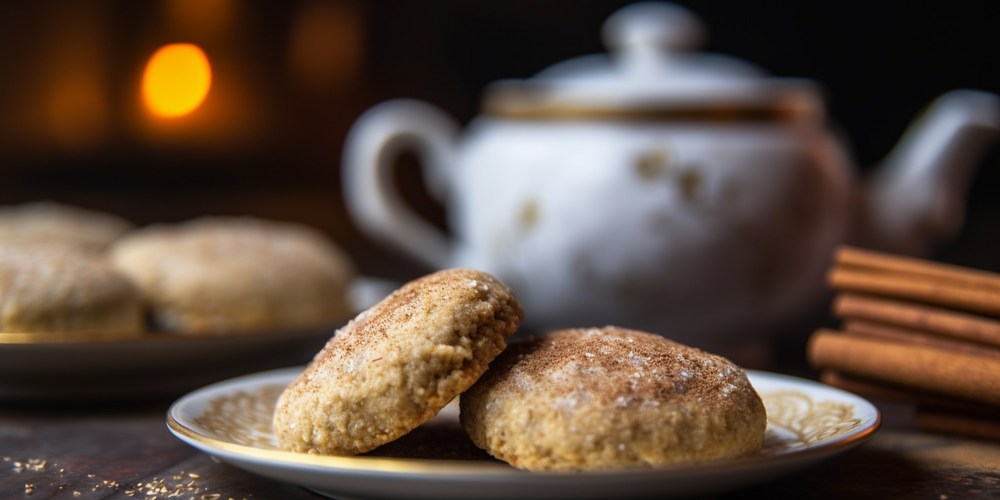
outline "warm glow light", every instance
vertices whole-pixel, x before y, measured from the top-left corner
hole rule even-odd
[[[347,83],[358,75],[362,62],[364,46],[363,20],[359,8],[349,3],[314,0],[299,2],[291,27],[289,50],[290,69],[296,82],[315,97],[335,95]]]
[[[195,45],[187,44],[171,44],[161,48],[149,59],[143,76],[142,91],[146,104],[156,114],[169,117],[175,117],[185,115],[196,109],[205,100],[211,85],[211,70],[209,62],[203,51]]]
[[[107,103],[101,89],[94,82],[85,80],[85,75],[76,79],[64,78],[59,84],[50,97],[47,113],[48,128],[55,142],[64,149],[75,151],[83,151],[98,145],[106,133],[109,120]]]

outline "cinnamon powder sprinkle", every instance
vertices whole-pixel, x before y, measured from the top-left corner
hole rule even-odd
[[[104,491],[103,495],[122,493],[128,497],[140,497],[146,500],[182,499],[187,500],[221,500],[225,498],[222,494],[209,491],[197,484],[200,474],[182,470],[163,478],[154,478],[148,481],[134,483],[128,482],[123,484],[113,479],[95,479],[89,491],[93,492]],[[58,471],[59,476],[65,477],[66,469],[44,458],[29,458],[25,461],[17,461],[9,456],[2,456],[3,462],[9,463],[15,472],[20,473]],[[53,482],[49,483],[46,491],[46,484],[36,482],[24,482],[24,495],[30,495],[37,493],[45,495],[49,492],[61,491],[71,486],[53,477]],[[78,498],[83,497],[86,490],[72,490],[72,496]],[[85,477],[91,479],[98,478],[97,474],[86,474]]]

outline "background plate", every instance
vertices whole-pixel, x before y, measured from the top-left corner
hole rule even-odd
[[[137,334],[118,339],[104,335],[62,335],[0,333],[0,399],[19,401],[56,401],[65,402],[100,399],[176,396],[206,384],[245,373],[306,362],[325,344],[339,325],[330,324],[307,329],[246,332],[204,336],[179,335],[162,332]]]
[[[54,333],[0,333],[0,400],[17,401],[69,402],[102,399],[176,397],[207,384],[243,374],[308,362],[349,318],[338,321],[302,328],[191,335],[163,332],[140,332],[120,334],[78,332]],[[352,285],[350,297],[353,311],[361,311],[376,303],[397,287],[398,283],[361,276]]]

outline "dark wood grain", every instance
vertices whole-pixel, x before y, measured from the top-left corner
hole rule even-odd
[[[66,499],[141,498],[146,500],[172,498],[203,500],[256,499],[279,498],[283,499],[316,498],[315,494],[295,486],[269,480],[230,466],[181,442],[168,432],[164,422],[167,405],[148,404],[135,408],[117,406],[101,409],[73,407],[0,409],[0,498]]]
[[[12,407],[0,408],[0,499],[161,499],[228,500],[295,499],[318,498],[316,494],[296,486],[267,479],[225,464],[173,438],[163,423],[168,402],[107,405],[99,408],[82,406]],[[996,498],[1000,492],[1000,443],[916,432],[907,426],[904,419],[887,412],[888,423],[868,444],[781,480],[722,496],[726,498],[823,499],[848,498],[856,499],[921,498],[947,500],[970,498]]]

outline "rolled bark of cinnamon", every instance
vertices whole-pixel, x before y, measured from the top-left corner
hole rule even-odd
[[[995,358],[1000,360],[1000,348],[987,345],[963,341],[911,329],[867,321],[850,319],[844,322],[842,328],[846,334],[867,336],[897,342],[915,344],[954,352]]]
[[[848,391],[869,399],[916,405],[916,417],[918,426],[923,430],[950,433],[976,437],[1000,439],[1000,408],[937,395],[863,379],[844,374],[838,371],[828,369],[822,371],[820,379],[823,383]]]
[[[847,319],[862,319],[936,333],[966,340],[1000,346],[1000,321],[985,317],[940,308],[884,298],[848,293],[841,293],[834,299],[833,312],[837,317]]]
[[[978,402],[970,401],[872,380],[861,378],[833,369],[823,369],[820,376],[820,381],[828,385],[839,388],[869,399],[908,404],[912,404],[956,412],[980,415],[989,415],[1000,419],[1000,407],[988,405]]]
[[[857,376],[982,402],[993,405],[1000,405],[1000,360],[987,357],[945,351],[925,346],[851,336],[830,330],[820,329],[810,338],[807,350],[810,362],[818,368],[833,368]]]
[[[1000,274],[992,272],[897,255],[879,252],[846,246],[842,246],[835,251],[834,264],[842,266],[859,267],[888,272],[933,278],[939,281],[949,281],[969,286],[992,289],[1000,292]]]
[[[986,417],[922,408],[918,408],[916,414],[917,426],[923,430],[959,434],[976,437],[1000,440],[1000,422],[994,417]]]
[[[1000,316],[1000,290],[995,290],[971,287],[921,276],[872,272],[857,268],[834,267],[827,275],[829,285],[836,290],[857,292],[880,295],[885,295],[935,304],[996,316]]]

